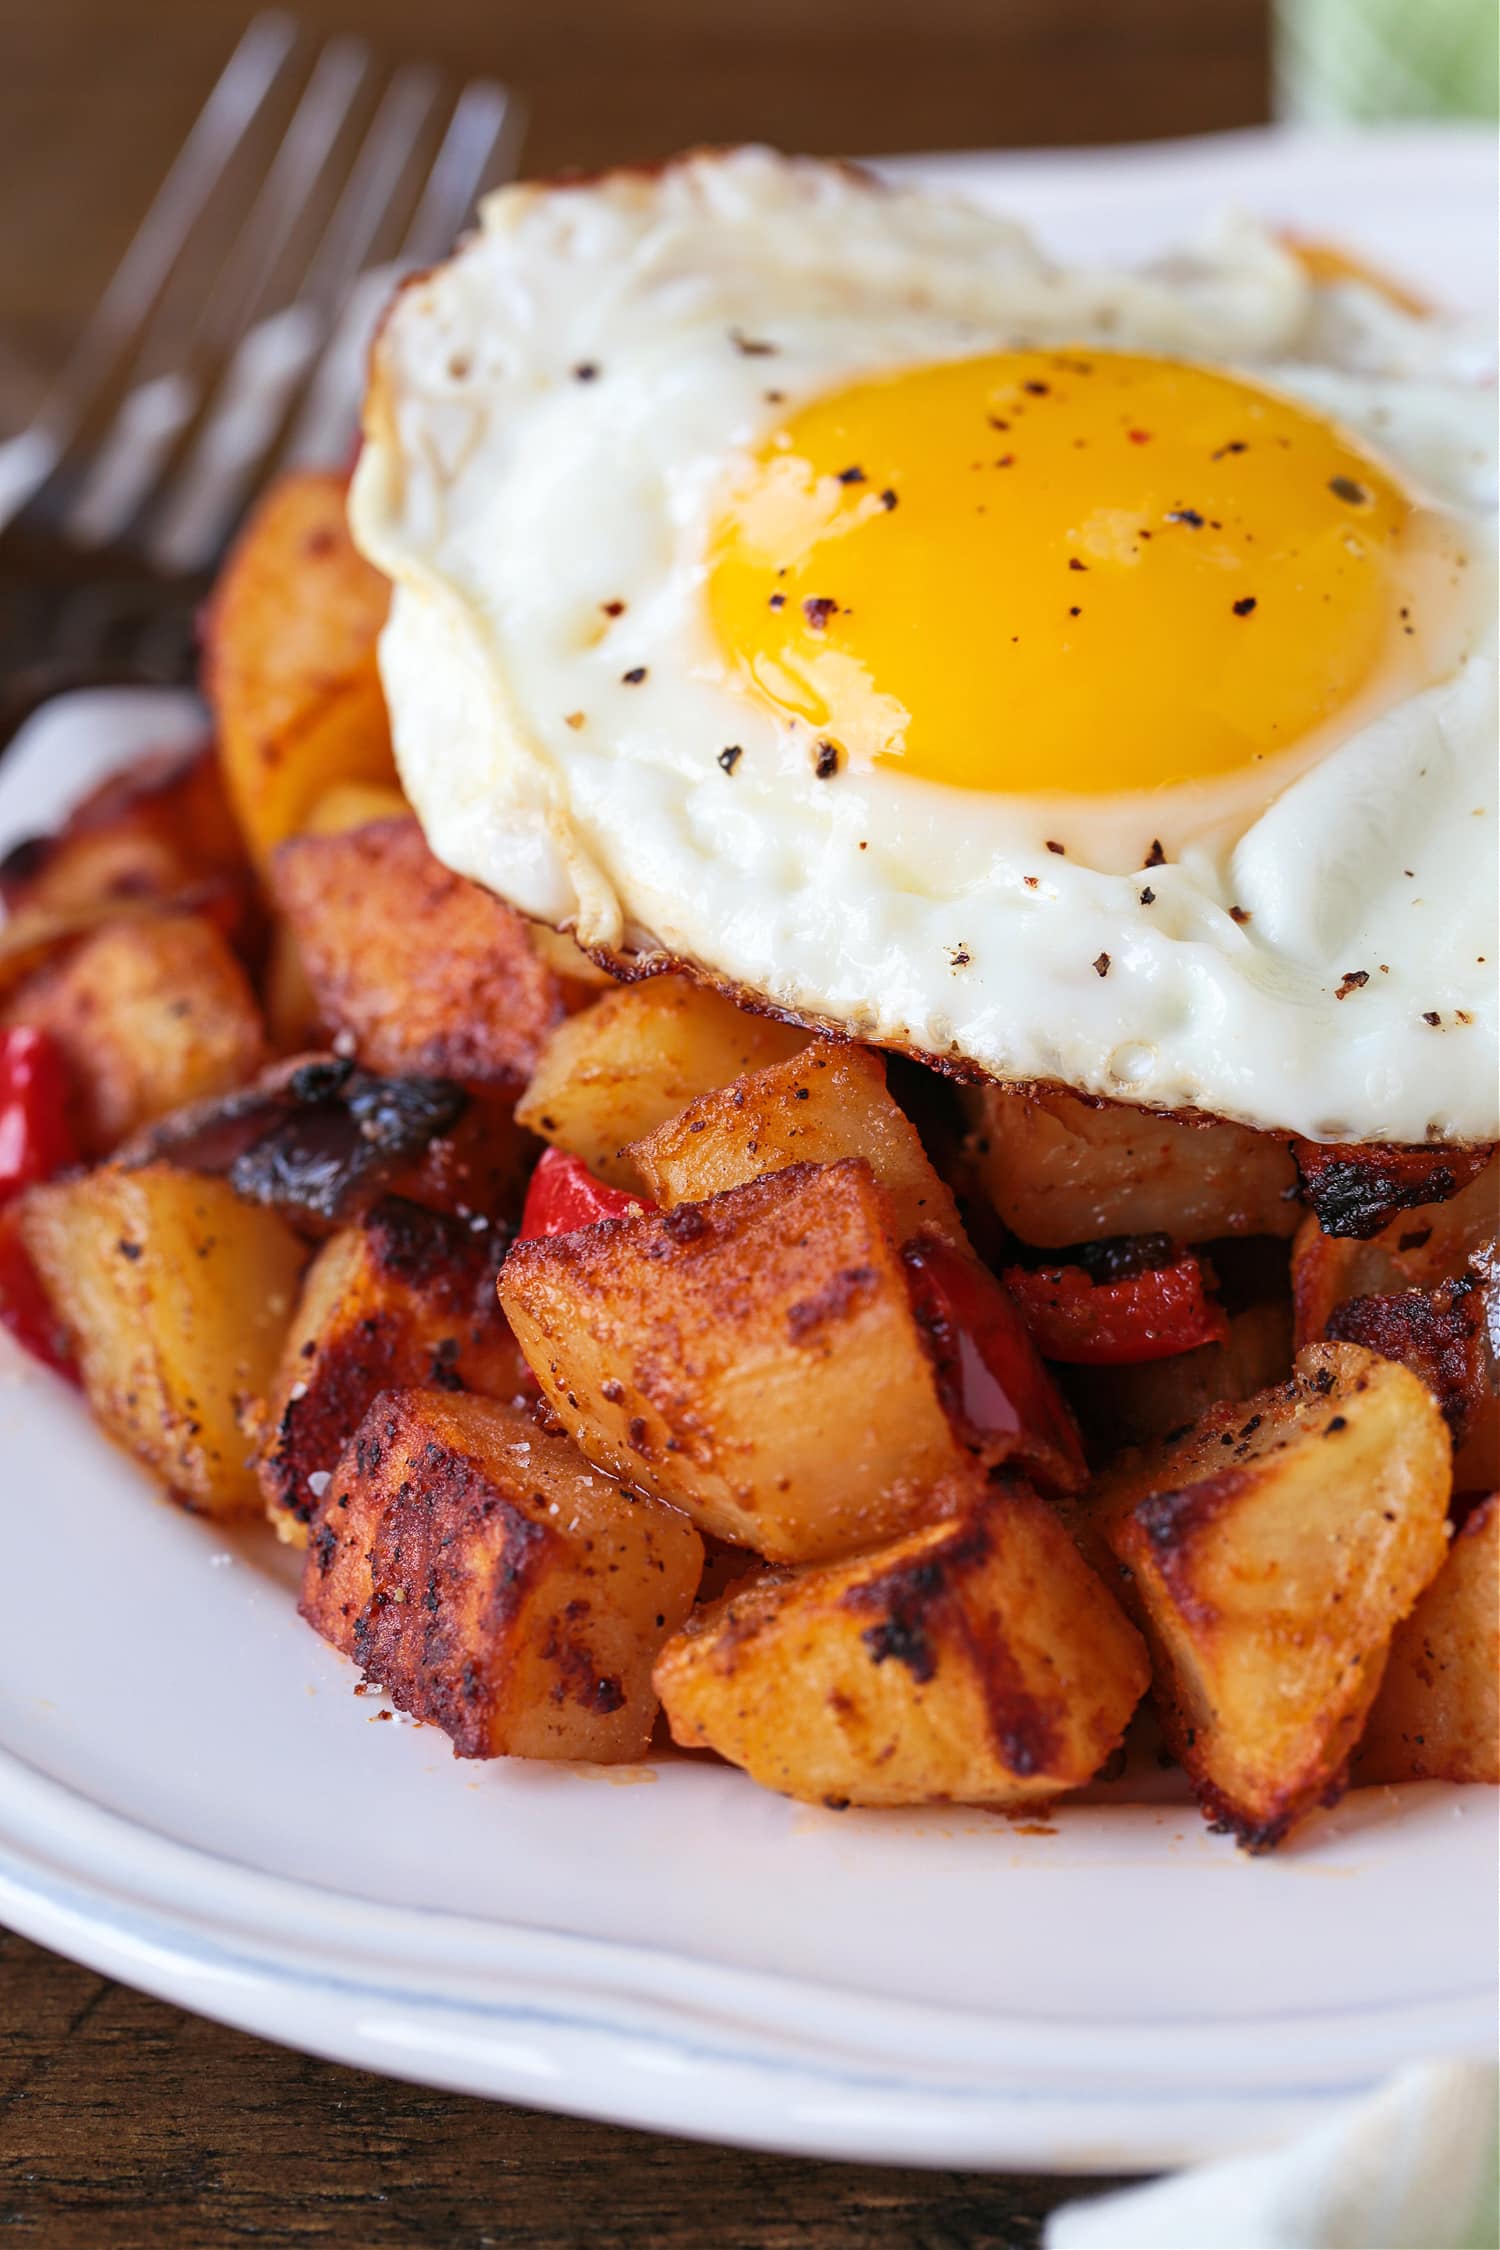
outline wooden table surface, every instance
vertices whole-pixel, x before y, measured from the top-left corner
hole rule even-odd
[[[733,2152],[438,2094],[307,2059],[156,2003],[0,1931],[0,2231],[57,2250],[234,2243],[482,2246],[785,2250],[1015,2250],[1038,2241],[1044,2215],[1078,2188],[1065,2180],[822,2165]],[[421,0],[301,0],[301,13],[321,29],[356,29],[394,55],[424,53],[459,72],[497,72],[529,93],[528,170],[649,157],[691,141],[759,138],[820,152],[1098,142],[1231,128],[1267,113],[1267,0],[738,0]],[[54,360],[105,279],[250,8],[233,0],[36,0],[0,20],[0,411]]]

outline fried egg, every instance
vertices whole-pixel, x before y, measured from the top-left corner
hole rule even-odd
[[[1464,342],[1348,280],[1324,283],[1254,223],[1226,216],[1181,254],[1145,271],[1062,269],[995,215],[828,165],[744,150],[581,183],[502,190],[453,259],[400,293],[378,341],[350,513],[357,541],[396,589],[380,655],[402,778],[438,856],[603,955],[671,959],[788,1014],[982,1073],[1331,1139],[1482,1139],[1496,1134],[1493,403]]]

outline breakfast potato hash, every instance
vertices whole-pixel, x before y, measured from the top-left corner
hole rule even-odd
[[[0,939],[0,1312],[19,1342],[77,1384],[103,1427],[190,1510],[265,1519],[305,1554],[301,1615],[354,1666],[465,1755],[632,1761],[671,1741],[734,1762],[767,1787],[824,1804],[1045,1803],[1110,1771],[1146,1699],[1209,1818],[1264,1850],[1355,1780],[1497,1780],[1495,1169],[1490,1151],[1316,1144],[1212,1117],[1122,1106],[1047,1083],[955,1082],[928,1063],[749,1007],[678,961],[599,963],[438,860],[397,789],[374,664],[385,590],[348,544],[337,483],[299,477],[266,499],[227,569],[208,629],[215,746],[122,775],[0,868],[8,920]]]

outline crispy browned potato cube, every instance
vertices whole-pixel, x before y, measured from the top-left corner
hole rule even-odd
[[[1233,1123],[1195,1121],[1086,1098],[1060,1088],[989,1086],[982,1090],[973,1145],[979,1177],[1004,1221],[1025,1243],[1054,1248],[1116,1235],[1164,1232],[1181,1242],[1199,1242],[1233,1234],[1291,1235],[1300,1217],[1294,1168],[1285,1139]]]
[[[704,1204],[611,1221],[572,1234],[515,1244],[501,1272],[501,1303],[551,1406],[584,1452],[612,1475],[686,1510],[702,1528],[777,1561],[817,1560],[881,1542],[946,1509],[971,1464],[950,1423],[911,1303],[889,1200],[861,1159],[824,1167],[794,1166],[732,1189]]]
[[[79,1144],[87,1155],[104,1154],[132,1132],[190,1101],[230,1091],[250,1078],[266,1059],[265,1029],[245,971],[221,931],[203,916],[164,912],[106,923],[25,982],[5,1006],[6,1022],[31,1024],[49,1033],[64,1054],[73,1091]]]
[[[340,1465],[313,1528],[300,1602],[303,1616],[412,1716],[441,1725],[461,1757],[508,1755],[615,1762],[640,1758],[648,1748],[657,1707],[650,1670],[662,1643],[688,1614],[702,1566],[702,1541],[683,1516],[627,1494],[589,1468],[572,1446],[510,1404],[430,1390],[388,1391],[372,1406]]]
[[[844,1157],[863,1157],[891,1199],[899,1242],[926,1232],[961,1249],[968,1248],[953,1196],[926,1156],[918,1131],[887,1090],[884,1059],[870,1049],[815,1040],[795,1055],[700,1096],[629,1151],[649,1194],[664,1208],[704,1200],[731,1187],[799,1162],[832,1163]]]
[[[1355,1758],[1354,1779],[1359,1784],[1435,1779],[1461,1783],[1500,1784],[1500,1496],[1492,1495],[1467,1514],[1438,1573],[1394,1635],[1383,1677]]]
[[[258,1511],[261,1497],[236,1416],[242,1402],[267,1390],[292,1314],[305,1253],[301,1243],[275,1214],[242,1203],[223,1182],[153,1164],[130,1170],[110,1167],[33,1189],[21,1204],[21,1234],[68,1334],[90,1404],[104,1427],[158,1476],[181,1503],[212,1516]]]
[[[553,1030],[516,1112],[523,1125],[582,1160],[601,1177],[638,1193],[644,1186],[628,1149],[699,1096],[799,1050],[808,1035],[772,1019],[749,1014],[716,993],[674,974],[615,989]]]
[[[387,1074],[432,1074],[473,1086],[513,1090],[526,1080],[563,1008],[557,977],[535,956],[524,920],[496,896],[448,870],[430,853],[415,818],[403,817],[333,834],[292,838],[276,854],[271,878],[325,1026],[352,1039],[360,1063]]]
[[[1434,1400],[1410,1372],[1353,1344],[1306,1348],[1286,1386],[1214,1407],[1183,1437],[1126,1460],[1093,1490],[1091,1520],[1130,1575],[1129,1594],[1150,1640],[1164,1727],[1205,1808],[1254,1849],[1277,1843],[1300,1818],[1343,1786],[1349,1758],[1379,1684],[1392,1633],[1443,1565],[1451,1463],[1448,1433]]]
[[[248,874],[243,841],[225,795],[217,758],[211,748],[193,754],[153,753],[110,776],[75,805],[57,832],[16,845],[0,864],[0,897],[9,915],[45,911],[65,914],[105,900],[164,900],[215,879],[240,878]]]
[[[1055,1796],[1088,1781],[1118,1744],[1150,1677],[1145,1646],[1044,1502],[1020,1489],[974,1500],[964,1514],[847,1562],[769,1576],[730,1592],[666,1646],[655,1679],[676,1742],[713,1750],[766,1786],[807,1801],[888,1805],[948,1800],[1006,1805]]]
[[[302,826],[310,809],[336,782],[353,781],[395,785],[389,728],[376,662],[376,642],[390,600],[387,582],[352,547],[345,516],[345,479],[335,473],[298,472],[273,485],[247,524],[219,580],[208,622],[204,682],[215,713],[228,792],[255,856],[263,865],[276,844]]]
[[[1334,1306],[1352,1297],[1434,1287],[1460,1276],[1471,1258],[1494,1241],[1500,1219],[1500,1157],[1451,1199],[1402,1212],[1372,1237],[1364,1240],[1326,1234],[1313,1214],[1303,1218],[1291,1251],[1297,1346],[1322,1339]]]
[[[341,1454],[374,1398],[385,1389],[428,1386],[508,1398],[531,1389],[530,1373],[499,1307],[495,1286],[498,1236],[390,1195],[322,1246],[309,1270],[269,1395],[256,1419],[264,1438],[256,1466],[268,1514],[281,1537],[299,1546]]]
[[[1495,1244],[1500,1222],[1500,1159],[1495,1159],[1452,1199],[1404,1211],[1365,1240],[1327,1234],[1314,1214],[1302,1221],[1293,1245],[1292,1274],[1296,1340],[1300,1345],[1346,1329],[1353,1339],[1402,1359],[1435,1388],[1448,1408],[1455,1434],[1454,1489],[1484,1492],[1500,1474],[1500,1398],[1496,1391],[1488,1317],[1472,1322],[1476,1332],[1465,1343],[1462,1320],[1454,1321],[1454,1283],[1493,1302],[1497,1270]]]

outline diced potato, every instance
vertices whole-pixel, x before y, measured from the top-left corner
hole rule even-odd
[[[772,1019],[748,1014],[715,992],[673,974],[618,988],[556,1028],[548,1041],[516,1113],[526,1127],[584,1161],[598,1176],[638,1193],[643,1185],[628,1149],[698,1097],[766,1065],[785,1059],[806,1044],[807,1034]]]
[[[195,754],[153,753],[106,779],[73,808],[57,832],[16,845],[0,864],[0,896],[9,916],[45,911],[64,915],[104,901],[165,900],[214,880],[247,875],[243,843],[226,798],[216,756],[208,749]]]
[[[702,1542],[683,1516],[632,1497],[588,1468],[573,1448],[511,1405],[432,1390],[388,1391],[371,1407],[336,1473],[312,1530],[301,1599],[302,1615],[411,1715],[443,1727],[461,1757],[508,1755],[613,1762],[639,1759],[649,1746],[657,1705],[650,1672],[656,1653],[689,1612],[702,1566]]]
[[[1500,1219],[1500,1158],[1494,1160],[1452,1199],[1403,1211],[1370,1239],[1331,1236],[1311,1213],[1300,1226],[1293,1246],[1292,1276],[1296,1339],[1300,1347],[1346,1325],[1357,1340],[1402,1359],[1440,1392],[1455,1426],[1454,1489],[1485,1492],[1500,1475],[1500,1398],[1496,1392],[1488,1319],[1478,1322],[1467,1352],[1446,1351],[1437,1361],[1419,1346],[1436,1310],[1452,1298],[1447,1283],[1469,1287],[1477,1274],[1484,1295],[1493,1303],[1496,1280],[1495,1242]],[[1403,1324],[1401,1298],[1407,1292],[1425,1292],[1432,1305],[1414,1296]],[[1356,1311],[1353,1300],[1370,1301]]]
[[[399,787],[360,781],[337,782],[322,795],[312,807],[299,833],[314,835],[336,835],[383,820],[411,818],[411,807]]]
[[[947,1800],[1007,1805],[1048,1798],[1089,1781],[1115,1748],[1150,1678],[1145,1646],[1044,1503],[1019,1488],[973,1501],[965,1514],[844,1563],[766,1578],[730,1592],[666,1645],[655,1678],[675,1741],[687,1747],[711,1748],[769,1787],[810,1802],[891,1805]]]
[[[731,1187],[799,1162],[832,1163],[843,1157],[863,1157],[891,1199],[899,1242],[926,1232],[963,1250],[967,1245],[952,1193],[929,1162],[915,1127],[887,1090],[884,1059],[869,1049],[815,1040],[794,1056],[700,1096],[629,1151],[649,1194],[664,1208],[704,1200]]]
[[[531,1378],[496,1298],[497,1237],[392,1195],[376,1202],[360,1221],[325,1242],[310,1268],[270,1393],[254,1420],[263,1440],[256,1467],[268,1514],[282,1539],[303,1546],[317,1501],[349,1440],[376,1396],[385,1389],[426,1386],[512,1398],[531,1388]]]
[[[430,853],[416,820],[405,816],[334,834],[292,838],[276,852],[271,878],[325,1026],[352,1039],[360,1063],[387,1074],[434,1074],[472,1086],[513,1089],[525,1082],[563,1010],[558,981],[533,952],[524,920],[500,899],[442,866]]]
[[[261,982],[261,997],[271,1048],[279,1056],[291,1056],[326,1046],[326,1035],[296,942],[286,922],[278,916],[272,920]]]
[[[219,580],[208,621],[204,682],[215,713],[228,792],[256,858],[264,865],[276,843],[300,829],[311,809],[336,782],[396,783],[388,723],[376,662],[376,641],[388,608],[389,585],[352,547],[345,517],[345,480],[335,473],[309,472],[285,476],[271,488],[252,516]]]
[[[1405,1365],[1429,1388],[1443,1412],[1454,1442],[1454,1488],[1465,1492],[1492,1489],[1500,1472],[1496,1441],[1500,1433],[1500,1384],[1497,1380],[1494,1338],[1500,1334],[1500,1280],[1493,1255],[1485,1263],[1430,1291],[1414,1290],[1352,1299],[1335,1308],[1326,1328],[1330,1340],[1356,1343]]]
[[[1217,1401],[1242,1399],[1289,1376],[1293,1359],[1291,1311],[1284,1299],[1251,1306],[1231,1318],[1228,1339],[1160,1360],[1128,1365],[1087,1367],[1066,1378],[1068,1395],[1098,1456],[1107,1456],[1123,1446],[1148,1443],[1183,1429]]]
[[[244,969],[220,930],[200,915],[166,912],[106,923],[24,983],[5,1007],[5,1022],[31,1024],[51,1034],[65,1057],[74,1094],[79,1144],[87,1155],[104,1154],[136,1129],[191,1101],[232,1090],[251,1077],[267,1057],[264,1026]]]
[[[1372,1239],[1404,1213],[1452,1200],[1488,1170],[1496,1155],[1495,1143],[1453,1144],[1327,1143],[1296,1139],[1290,1144],[1301,1195],[1327,1233],[1339,1238]]]
[[[534,922],[528,924],[532,945],[538,956],[567,986],[575,986],[591,995],[600,990],[614,988],[616,981],[609,970],[598,965],[567,932],[554,930],[545,924]]]
[[[259,1490],[236,1417],[241,1403],[270,1384],[293,1310],[304,1257],[303,1245],[273,1213],[246,1205],[222,1182],[153,1163],[131,1171],[110,1167],[31,1190],[21,1205],[22,1237],[70,1338],[90,1405],[105,1428],[164,1481],[175,1499],[196,1510],[219,1516],[259,1510]]]
[[[910,1299],[889,1200],[861,1159],[825,1167],[795,1166],[732,1189],[704,1204],[604,1223],[569,1235],[516,1243],[501,1272],[500,1297],[520,1345],[556,1414],[587,1456],[626,1483],[685,1509],[703,1529],[779,1561],[823,1559],[882,1541],[946,1511],[972,1464],[950,1425]]]
[[[1292,1280],[1298,1346],[1322,1339],[1334,1306],[1350,1298],[1414,1288],[1429,1289],[1460,1276],[1471,1258],[1495,1239],[1500,1212],[1500,1157],[1452,1199],[1404,1211],[1368,1240],[1328,1235],[1311,1213],[1299,1225],[1292,1251]]]
[[[1351,1345],[1324,1345],[1304,1350],[1288,1385],[1214,1407],[1184,1437],[1126,1460],[1096,1486],[1088,1509],[1094,1527],[1129,1574],[1128,1601],[1145,1622],[1166,1733],[1205,1807],[1254,1849],[1274,1845],[1307,1812],[1343,1787],[1349,1757],[1376,1693],[1392,1633],[1444,1563],[1451,1454],[1447,1430],[1432,1397],[1408,1370]]]
[[[1291,1235],[1299,1220],[1295,1172],[1285,1139],[1233,1123],[1196,1121],[1088,1099],[1061,1088],[984,1087],[974,1148],[979,1176],[1004,1221],[1023,1241],[1041,1247],[1060,1247],[1111,1236],[1162,1232],[1189,1244],[1237,1234]]]
[[[1491,1496],[1467,1515],[1438,1574],[1394,1635],[1386,1668],[1355,1759],[1354,1778],[1358,1783],[1388,1783],[1425,1779],[1500,1784],[1500,1496]]]

